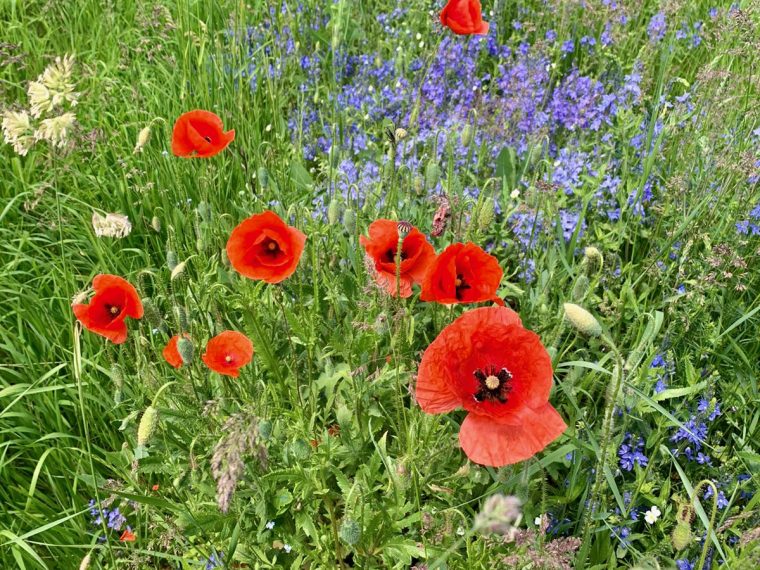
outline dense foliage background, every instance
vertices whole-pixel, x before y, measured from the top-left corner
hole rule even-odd
[[[0,2],[0,107],[28,110],[27,88],[57,56],[74,55],[75,123],[56,146],[42,139],[20,157],[9,143],[0,147],[0,549],[2,568],[77,568],[88,554],[91,567],[124,568],[557,568],[676,567],[705,567],[760,567],[758,496],[760,249],[760,9],[756,2],[613,0],[482,1],[491,32],[484,38],[454,36],[438,24],[439,1],[131,2],[33,0]],[[501,470],[469,464],[455,438],[464,413],[425,416],[411,397],[419,356],[443,327],[468,308],[392,299],[372,285],[357,239],[377,217],[407,220],[429,234],[439,207],[451,211],[444,234],[430,239],[438,251],[454,241],[473,240],[497,257],[506,273],[500,293],[550,350],[555,370],[554,404],[570,429],[536,458]],[[244,279],[231,270],[222,251],[232,228],[246,216],[271,208],[310,237],[296,275],[277,287]],[[117,346],[74,326],[71,302],[100,273],[120,274],[135,284],[146,303],[146,318],[132,324],[128,344]],[[210,160],[184,160],[171,156],[169,140],[175,118],[194,107],[215,111],[238,134],[229,149]],[[237,381],[211,373],[198,358],[206,340],[223,329],[241,330],[255,342],[255,359]],[[499,536],[474,531],[476,516],[495,492],[522,500],[520,528]],[[580,304],[597,317],[620,354],[600,339],[581,336],[563,317],[563,302]],[[195,346],[194,364],[175,371],[160,356],[169,335],[187,329]],[[133,228],[124,238],[96,236],[92,212],[126,214]],[[606,404],[615,417],[606,466],[599,463]],[[159,418],[145,445],[137,445],[139,423],[150,405]],[[600,468],[601,508],[589,517],[589,496]],[[609,385],[623,373],[620,397],[611,401]],[[656,506],[662,515],[651,525],[643,516]],[[119,540],[128,525],[137,540]]]

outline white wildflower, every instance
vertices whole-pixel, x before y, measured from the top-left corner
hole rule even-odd
[[[107,237],[122,238],[128,236],[132,230],[132,226],[127,216],[116,213],[108,213],[105,217],[94,211],[92,218],[92,224],[97,237]]]
[[[69,112],[59,116],[43,120],[35,133],[35,137],[38,141],[43,139],[49,141],[53,146],[62,147],[66,144],[70,130],[76,121],[76,114]]]
[[[2,127],[5,143],[13,145],[15,152],[24,157],[35,141],[29,117],[26,111],[17,112],[6,110],[3,114]]]
[[[75,86],[72,77],[74,61],[74,56],[66,55],[62,58],[57,56],[54,63],[50,64],[36,80],[30,83],[27,92],[30,100],[32,116],[36,118],[51,111],[67,102],[72,106],[77,105],[79,94],[73,90]]]
[[[659,518],[661,514],[660,510],[657,506],[653,506],[648,510],[647,510],[644,517],[646,522],[651,525],[655,524]]]

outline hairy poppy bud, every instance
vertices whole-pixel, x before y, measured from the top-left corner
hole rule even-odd
[[[160,328],[163,323],[163,319],[150,298],[143,298],[141,302],[142,302],[144,312],[144,316],[150,325],[155,328]]]
[[[589,278],[585,275],[580,275],[576,281],[572,293],[572,297],[574,301],[581,301],[585,296],[589,289],[590,285]]]
[[[424,178],[420,175],[416,175],[413,180],[413,187],[414,191],[417,196],[422,196],[424,192],[425,188],[425,182]]]
[[[338,221],[340,217],[340,202],[335,198],[330,201],[328,206],[327,215],[328,223],[331,225],[335,225]]]
[[[167,252],[167,266],[169,267],[170,271],[174,270],[178,263],[178,261],[177,256],[175,252],[171,250],[170,250],[168,251]]]
[[[152,406],[148,406],[145,410],[139,424],[137,434],[137,443],[139,447],[143,447],[150,442],[158,423],[158,410]]]
[[[692,541],[693,537],[690,525],[679,521],[672,532],[671,539],[672,544],[675,550],[680,551],[688,547]]]
[[[171,272],[171,276],[170,278],[172,281],[179,277],[183,274],[186,267],[186,261],[183,261],[175,266],[172,270]]]
[[[400,141],[404,139],[408,134],[408,133],[405,129],[401,128],[397,128],[394,133],[394,138],[395,136],[396,141]]]
[[[435,188],[440,180],[441,174],[439,166],[431,159],[428,163],[426,169],[425,176],[425,180],[426,188],[429,189]]]
[[[352,519],[346,518],[341,525],[339,533],[340,539],[348,545],[353,546],[357,544],[361,539],[362,531],[360,524]]]
[[[599,249],[593,246],[589,246],[584,249],[584,258],[582,263],[586,273],[590,277],[595,276],[601,269],[603,265],[603,256]]]
[[[601,326],[595,317],[586,310],[579,306],[571,303],[564,303],[565,317],[578,331],[588,336],[597,337],[601,336],[602,332]]]
[[[161,222],[158,216],[153,216],[151,222],[151,226],[154,231],[158,233],[160,233],[162,228]]]
[[[469,147],[473,139],[474,135],[474,129],[470,123],[467,123],[461,133],[461,143],[463,147]]]
[[[150,124],[139,132],[136,144],[133,153],[142,152],[143,147],[146,145],[150,138],[151,130]]]
[[[202,221],[207,222],[212,222],[212,210],[210,205],[206,202],[202,201],[197,206],[196,210]]]
[[[482,231],[486,231],[490,227],[494,220],[495,213],[493,205],[487,200],[483,202],[478,211],[477,218],[478,228]]]
[[[268,170],[264,167],[259,167],[257,171],[257,177],[259,181],[259,185],[260,185],[262,189],[267,189],[269,186],[269,175]]]
[[[180,337],[177,342],[177,350],[184,364],[188,364],[192,363],[194,354],[194,347],[190,339],[184,337]]]
[[[344,212],[343,219],[343,224],[346,230],[350,234],[354,234],[356,230],[356,214],[353,209],[348,209]]]
[[[118,364],[114,364],[111,366],[110,375],[111,379],[114,385],[114,400],[117,404],[121,402],[122,391],[124,379],[123,372],[121,368]]]

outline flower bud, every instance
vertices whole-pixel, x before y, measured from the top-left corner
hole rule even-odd
[[[396,141],[400,141],[406,138],[408,134],[408,132],[403,128],[397,128],[394,133],[394,138],[395,136]]]
[[[194,352],[194,346],[191,340],[183,336],[178,340],[177,345],[177,349],[182,361],[186,365],[191,364],[193,360]]]
[[[346,518],[341,525],[339,533],[340,539],[348,545],[353,546],[357,544],[361,539],[362,531],[360,524],[352,519]]]
[[[150,298],[143,298],[141,302],[143,306],[144,311],[144,315],[148,323],[154,328],[160,328],[163,323],[162,317]]]
[[[149,443],[154,433],[158,423],[158,410],[152,406],[148,406],[145,410],[139,424],[137,434],[137,443],[139,447],[143,447]]]
[[[327,215],[328,223],[331,225],[335,225],[338,221],[340,217],[340,212],[341,206],[339,200],[333,198],[330,202],[328,206]]]
[[[202,221],[210,223],[212,220],[212,209],[210,205],[205,201],[201,201],[197,206],[196,210]]]
[[[425,182],[424,178],[420,175],[416,175],[413,180],[413,190],[417,196],[422,196],[424,192],[425,188]]]
[[[89,553],[85,555],[85,556],[82,560],[79,567],[79,570],[88,570],[91,560],[91,554]]]
[[[183,261],[175,266],[172,270],[170,279],[173,281],[184,273],[186,266],[186,261]]]
[[[158,216],[153,216],[151,222],[151,226],[154,231],[158,233],[160,233],[162,228],[161,222]]]
[[[461,143],[463,147],[469,147],[473,139],[474,134],[474,130],[473,126],[469,123],[467,123],[462,131],[461,136]]]
[[[269,175],[268,170],[264,167],[259,167],[257,171],[257,177],[259,181],[259,185],[260,185],[262,189],[267,189],[269,186]]]
[[[582,301],[589,289],[590,285],[589,278],[585,275],[580,275],[576,281],[572,293],[572,297],[574,301]]]
[[[481,231],[485,231],[490,227],[494,220],[495,214],[493,204],[490,203],[490,200],[485,200],[482,204],[478,211],[478,218],[477,220],[478,226]]]
[[[151,130],[150,124],[141,130],[138,135],[137,141],[133,153],[135,154],[142,151],[143,147],[146,145],[150,138]]]
[[[348,209],[344,212],[343,219],[343,224],[346,230],[350,234],[354,234],[356,230],[356,214],[353,209]]]
[[[690,525],[679,521],[672,532],[671,539],[672,544],[675,550],[679,551],[683,550],[689,546],[693,539],[693,537]]]
[[[173,271],[177,265],[178,261],[177,256],[175,252],[171,250],[167,251],[167,265],[171,271]]]
[[[179,304],[176,308],[177,320],[178,324],[181,331],[187,331],[190,329],[188,316],[186,311],[184,307]]]
[[[427,189],[431,189],[435,187],[438,183],[440,181],[441,173],[439,166],[431,159],[428,163],[426,168],[425,177],[425,184]]]
[[[565,318],[580,332],[591,337],[597,337],[601,336],[602,332],[601,326],[595,317],[590,313],[581,307],[571,303],[564,303]]]
[[[586,273],[590,277],[594,276],[603,268],[603,257],[601,251],[595,247],[589,246],[584,249],[584,258],[582,263]]]

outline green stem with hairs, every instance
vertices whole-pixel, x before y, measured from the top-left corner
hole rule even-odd
[[[701,481],[695,486],[692,498],[692,506],[694,506],[695,501],[699,501],[699,494],[701,489],[708,486],[712,488],[713,494],[713,506],[709,523],[700,558],[698,563],[694,568],[698,570],[704,570],[704,566],[708,551],[709,550],[710,536],[714,531],[714,526],[718,508],[718,487],[711,481],[706,479]]]

